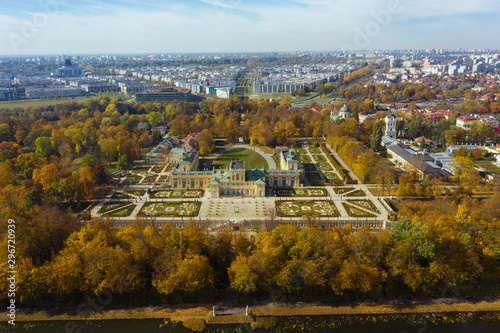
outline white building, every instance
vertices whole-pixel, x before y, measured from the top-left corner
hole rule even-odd
[[[216,88],[216,93],[217,97],[222,98],[230,98],[230,95],[231,91],[230,87],[219,87],[221,88]]]
[[[50,98],[65,97],[82,96],[83,94],[82,90],[78,88],[71,87],[67,87],[61,86],[63,87],[41,88],[26,88],[25,94],[27,98]]]
[[[393,113],[389,111],[387,115],[384,120],[385,120],[386,125],[384,133],[385,136],[391,138],[391,139],[395,139],[397,135],[396,126],[397,121],[396,118]]]
[[[333,110],[330,115],[330,120],[332,121],[336,121],[340,119],[347,119],[351,117],[351,113],[348,107],[344,104],[344,105],[337,114],[335,111],[337,110]]]

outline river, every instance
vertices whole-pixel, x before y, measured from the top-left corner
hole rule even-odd
[[[276,327],[267,330],[263,329],[253,329],[248,325],[230,325],[215,326],[211,325],[203,332],[234,333],[244,333],[248,332],[261,333],[282,333],[287,332],[296,333],[300,332],[331,333],[428,333],[500,333],[500,320],[494,320],[472,319],[466,322],[441,324],[435,324],[425,321],[417,323],[412,320],[407,320],[394,322],[368,323],[363,324],[357,323],[336,328],[326,328],[317,325],[332,317],[323,317],[321,318],[309,318],[304,321],[298,318],[284,326],[277,325]],[[76,322],[53,322],[23,323],[14,328],[2,323],[0,326],[0,330],[15,333],[27,332],[34,333],[152,333],[160,332],[165,333],[192,333],[192,331],[179,324],[175,327],[162,327],[163,320],[108,320],[110,321]]]

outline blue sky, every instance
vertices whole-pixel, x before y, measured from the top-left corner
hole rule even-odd
[[[362,49],[489,48],[500,48],[500,24],[497,0],[311,0],[185,0],[181,1],[165,0],[0,0],[0,54],[59,54],[225,52],[280,51]]]

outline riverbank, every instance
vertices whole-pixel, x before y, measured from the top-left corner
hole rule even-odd
[[[326,316],[331,315],[364,315],[450,313],[500,312],[500,298],[482,298],[469,300],[461,299],[447,299],[412,301],[399,301],[371,302],[336,304],[306,303],[268,303],[249,306],[251,316],[244,316],[244,306],[232,305],[228,306],[218,305],[216,311],[221,314],[213,318],[212,313],[212,306],[184,307],[153,307],[104,309],[100,311],[91,311],[91,308],[83,308],[83,311],[54,309],[41,311],[21,310],[17,313],[16,322],[63,321],[86,321],[130,319],[168,319],[176,322],[188,320],[203,320],[209,324],[246,323],[254,321],[256,317]],[[224,312],[219,312],[219,308],[224,308]]]

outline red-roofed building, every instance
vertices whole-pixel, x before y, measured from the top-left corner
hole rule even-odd
[[[437,142],[434,141],[430,139],[428,139],[423,136],[414,139],[414,142],[416,142],[420,145],[423,140],[425,144],[427,147],[436,147],[438,145]]]
[[[466,130],[470,130],[470,126],[473,122],[479,120],[474,117],[464,116],[460,116],[462,117],[458,117],[456,122],[456,126],[462,128]]]
[[[187,149],[192,149],[197,151],[199,148],[199,144],[198,139],[199,133],[190,133],[184,140],[185,144],[181,147]]]
[[[424,118],[427,120],[430,120],[432,124],[436,124],[440,123],[443,119],[447,119],[446,118],[444,115],[440,114],[424,114]]]
[[[491,96],[487,95],[483,95],[483,96],[478,99],[481,100],[494,100],[495,98]]]

